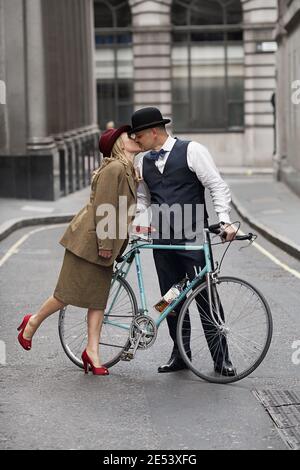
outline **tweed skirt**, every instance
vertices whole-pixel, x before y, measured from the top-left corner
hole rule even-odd
[[[103,310],[105,309],[109,293],[113,270],[113,266],[105,267],[90,262],[77,256],[68,250],[65,250],[64,258],[59,278],[53,296],[57,299],[65,304],[86,308],[90,308]]]

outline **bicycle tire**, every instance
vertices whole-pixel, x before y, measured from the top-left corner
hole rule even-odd
[[[84,348],[83,342],[87,340],[87,309],[70,306],[70,305],[60,310],[58,324],[59,337],[65,353],[72,362],[79,367],[83,369],[83,364],[81,358],[81,354]],[[117,326],[108,325],[106,322],[106,313],[104,319],[102,326],[100,341],[99,345],[100,349],[100,359],[104,359],[103,366],[109,368],[119,362],[123,352],[127,350],[130,345],[129,330],[120,330]],[[138,316],[138,307],[135,295],[129,283],[121,277],[117,276],[113,284],[114,289],[110,292],[107,303],[107,307],[105,312],[109,309],[115,287],[117,288],[124,289],[124,294],[119,294],[119,297],[114,299],[115,302],[122,300],[122,305],[128,306],[125,299],[124,301],[124,296],[128,298],[130,309],[124,316],[120,315],[120,311],[116,307],[117,311],[116,314],[110,312],[109,317],[116,316],[118,321],[121,317],[123,324],[126,318],[129,326],[137,314]],[[115,339],[123,331],[124,331],[124,338],[118,340],[118,344],[105,343],[109,328],[115,331]],[[107,345],[112,349],[112,355],[107,352]],[[78,325],[73,323],[79,319]],[[106,346],[106,350],[104,355],[104,346]],[[69,341],[70,334],[72,341]]]
[[[207,304],[207,285],[205,281],[192,292],[185,301],[179,314],[177,329],[177,338],[179,350],[184,361],[191,371],[204,380],[214,383],[228,383],[235,382],[244,378],[253,372],[261,363],[266,355],[271,343],[273,328],[272,316],[268,303],[259,290],[246,281],[235,277],[226,276],[219,278],[215,286],[218,302],[224,312],[224,321],[219,316],[217,321],[205,312],[202,306]],[[250,295],[246,304],[237,311],[238,318],[233,322],[232,318],[234,314],[226,308],[230,303],[229,295],[230,289],[225,289],[225,285],[240,286],[240,290],[235,293],[237,301],[241,303],[242,290]],[[216,350],[220,358],[220,349],[223,357],[227,355],[236,370],[236,375],[228,376],[215,372]],[[252,317],[247,317],[246,306],[250,308],[251,302],[255,306]],[[201,363],[195,353],[199,350],[202,355],[202,362],[204,357],[208,364]],[[246,367],[245,357],[249,358],[253,352],[253,359]],[[192,340],[195,340],[195,335],[198,335],[196,346],[191,347]],[[246,332],[248,319],[252,324]],[[188,322],[190,322],[193,314],[193,322],[190,329]],[[190,347],[188,347],[189,336],[190,334]],[[252,298],[258,301],[253,303]],[[260,323],[255,323],[258,318]],[[214,316],[216,310],[214,307]]]

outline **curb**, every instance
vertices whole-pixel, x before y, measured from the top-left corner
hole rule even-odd
[[[60,214],[62,215],[41,216],[37,217],[19,218],[9,220],[0,226],[0,242],[7,237],[12,233],[17,230],[24,227],[38,225],[43,224],[48,225],[46,224],[61,223],[66,223],[71,221],[75,214]]]
[[[279,235],[264,225],[248,213],[244,207],[240,204],[232,192],[231,191],[232,204],[236,211],[243,219],[247,223],[274,244],[289,254],[300,260],[300,247],[288,239]],[[67,223],[71,221],[75,214],[60,214],[62,215],[57,215],[38,217],[34,217],[14,219],[7,221],[0,226],[0,241],[1,241],[17,230],[24,227],[44,224],[63,223]]]
[[[240,204],[232,192],[231,191],[232,204],[235,209],[242,218],[247,223],[261,234],[267,239],[280,248],[289,254],[296,258],[300,260],[300,247],[288,239],[278,234],[260,222],[248,213],[246,209]]]
[[[270,175],[274,175],[274,169],[271,167],[261,167],[263,168],[258,167],[254,168],[248,167],[224,167],[220,166],[219,169],[220,173],[226,176],[252,176],[257,175],[261,176]]]

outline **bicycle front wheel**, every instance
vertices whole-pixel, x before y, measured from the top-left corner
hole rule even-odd
[[[122,353],[128,349],[130,345],[130,326],[134,318],[138,313],[138,308],[136,298],[132,289],[126,280],[118,276],[116,279],[113,279],[104,315],[99,346],[99,351],[100,359],[105,367],[109,368],[116,364],[121,359]],[[64,350],[71,361],[79,367],[83,368],[83,364],[81,359],[81,355],[87,343],[87,309],[76,307],[69,305],[60,311],[59,318],[59,336]]]
[[[260,292],[246,281],[232,277],[223,277],[211,284],[212,303],[212,311],[209,307],[207,284],[203,283],[188,297],[180,311],[177,328],[177,339],[180,352],[188,367],[198,376],[207,381],[217,383],[226,383],[238,381],[249,375],[257,368],[264,358],[270,346],[272,335],[272,318],[268,304]]]

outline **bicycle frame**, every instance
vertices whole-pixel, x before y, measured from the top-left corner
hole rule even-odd
[[[204,230],[203,245],[161,245],[155,242],[135,237],[131,240],[129,250],[117,260],[107,307],[104,316],[103,340],[99,344],[105,367],[111,367],[120,361],[131,361],[139,350],[145,350],[151,347],[156,339],[159,326],[169,315],[178,314],[176,336],[179,353],[188,368],[197,376],[212,383],[228,383],[240,380],[253,372],[263,360],[270,346],[272,335],[272,318],[269,306],[261,293],[248,282],[237,277],[229,276],[219,277],[220,265],[214,263],[211,247],[210,233],[220,234],[218,230],[222,224],[215,224]],[[177,250],[173,254],[197,251],[201,253],[201,263],[191,261],[191,265],[187,268],[190,276],[184,289],[176,299],[160,314],[153,315],[152,310],[148,311],[140,254],[141,249]],[[61,342],[67,356],[78,366],[82,367],[81,345],[86,337],[86,312],[79,308],[69,309],[65,306],[60,312],[59,321],[59,333]],[[132,287],[125,279],[129,274],[134,261],[138,285],[134,293]],[[236,236],[235,239],[253,241],[256,236],[250,233],[246,235]],[[197,267],[193,273],[193,263]]]
[[[114,278],[120,276],[125,279],[129,273],[133,260],[135,261],[136,271],[138,283],[140,303],[139,313],[145,315],[149,315],[145,293],[140,255],[140,250],[143,249],[173,250],[192,251],[204,251],[205,259],[205,266],[187,286],[175,300],[168,306],[158,318],[154,320],[157,327],[158,328],[162,322],[197,284],[203,279],[205,275],[212,272],[211,250],[208,232],[208,229],[204,229],[204,241],[203,245],[158,245],[147,242],[148,243],[140,243],[137,239],[130,242],[133,246],[126,254],[122,256],[123,260],[119,268],[115,271]],[[109,316],[109,310],[105,315],[105,323],[125,329],[129,330],[130,326],[112,321],[107,319]],[[119,292],[116,292],[116,299]],[[111,306],[113,306],[114,300]],[[114,284],[114,279],[112,284]]]

